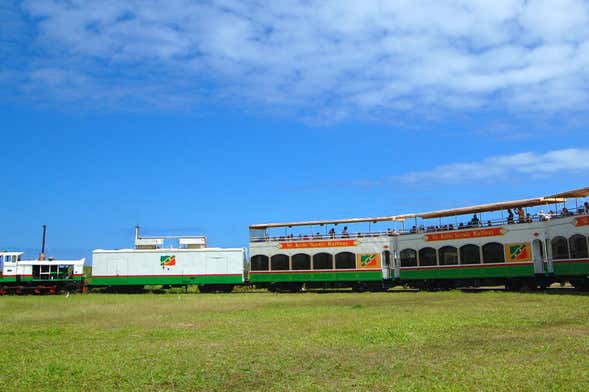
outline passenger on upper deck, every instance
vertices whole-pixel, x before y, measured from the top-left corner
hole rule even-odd
[[[550,215],[545,213],[544,210],[540,210],[538,216],[539,214],[540,221],[548,221],[550,219]]]
[[[584,202],[584,207],[583,205],[584,210],[584,214],[589,214],[589,202],[585,201],[587,202]]]
[[[512,211],[511,210],[511,209],[506,210],[508,211],[507,223],[509,224],[513,224],[514,222],[514,216]]]
[[[487,222],[487,226],[490,226],[488,227],[492,226],[492,224],[491,220],[488,220]]]
[[[342,238],[349,238],[349,234],[348,231],[347,226],[345,226],[342,231]]]
[[[518,207],[517,209],[518,219],[518,223],[524,223],[525,221],[525,213],[523,208],[522,207]]]
[[[533,219],[532,220],[532,216],[529,212],[526,216],[526,223],[532,223]]]
[[[561,210],[561,215],[564,217],[570,216],[571,215],[569,211],[566,207],[563,207],[562,212]]]
[[[478,227],[480,225],[480,221],[476,214],[474,214],[473,217],[470,222],[470,225],[474,227]]]
[[[333,229],[332,227],[329,231],[329,234],[330,238],[333,238],[331,239],[335,238],[336,235],[334,227]]]
[[[387,236],[393,236],[393,233],[391,229],[389,227],[387,230]]]

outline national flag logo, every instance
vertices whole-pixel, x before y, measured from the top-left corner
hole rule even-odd
[[[378,255],[374,254],[366,254],[364,255],[360,255],[359,260],[359,267],[362,268],[378,267],[379,261]]]
[[[510,244],[506,245],[508,255],[509,259],[508,261],[527,261],[531,260],[531,255],[529,243],[520,243],[516,244]]]
[[[176,266],[176,262],[175,255],[170,255],[172,256],[166,255],[160,257],[160,263],[162,267]]]

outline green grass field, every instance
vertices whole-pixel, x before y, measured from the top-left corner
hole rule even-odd
[[[456,291],[439,293],[315,293],[293,294],[246,293],[208,295],[182,294],[109,295],[101,294],[37,297],[0,297],[0,359],[0,387],[2,391],[43,390],[169,390],[174,389],[231,391],[302,390],[499,390],[589,390],[589,297],[577,295],[525,294],[496,292],[464,293]]]

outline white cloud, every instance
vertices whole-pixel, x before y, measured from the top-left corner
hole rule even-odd
[[[145,87],[110,75],[133,70],[135,79],[150,84],[149,91],[162,90],[166,95],[175,94],[186,100],[199,95],[204,80],[218,97],[231,97],[236,101],[251,101],[269,107],[277,105],[295,108],[304,112],[315,110],[323,122],[326,113],[335,113],[340,120],[350,113],[359,114],[441,110],[467,110],[492,107],[517,111],[586,110],[589,100],[587,89],[589,78],[589,7],[586,1],[514,0],[370,0],[362,1],[350,0],[298,1],[220,0],[205,2],[181,0],[120,1],[60,0],[28,0],[23,8],[35,21],[38,32],[36,44],[44,54],[33,63],[33,75],[64,66],[73,74],[81,74],[107,93],[113,85],[131,95],[142,96]],[[186,87],[174,93],[169,88],[182,83]]]
[[[589,170],[589,149],[573,149],[553,150],[545,153],[524,152],[516,154],[491,157],[478,162],[456,163],[439,166],[427,171],[412,172],[397,178],[407,183],[433,182],[442,183],[460,183],[511,178],[515,175],[522,174],[528,176],[539,177],[585,171]]]

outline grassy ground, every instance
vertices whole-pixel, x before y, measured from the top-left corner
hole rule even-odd
[[[2,391],[33,390],[158,390],[177,389],[230,391],[310,390],[589,390],[589,296],[487,292],[483,293],[446,292],[442,293],[365,293],[293,294],[243,293],[223,295],[113,295],[99,294],[44,297],[0,297],[0,387]]]

